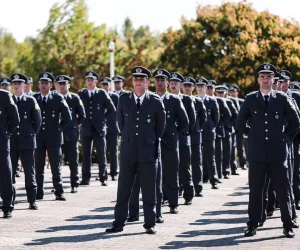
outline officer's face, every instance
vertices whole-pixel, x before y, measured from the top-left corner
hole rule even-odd
[[[61,94],[65,94],[69,91],[70,85],[70,84],[65,82],[61,82],[60,84],[59,82],[60,88],[60,92]]]
[[[107,91],[108,93],[109,89],[109,84],[107,83],[101,83],[101,88]]]
[[[155,79],[155,87],[157,92],[166,92],[168,86],[168,82],[166,78],[162,77],[158,77],[156,78]]]
[[[34,83],[28,83],[24,85],[24,88],[25,92],[30,92],[32,88],[33,84]]]
[[[50,82],[46,80],[41,80],[38,85],[39,89],[42,94],[46,94],[49,93],[51,88],[52,88],[53,84]]]
[[[25,83],[21,82],[13,82],[13,92],[17,95],[19,95],[23,93],[24,91],[24,87]]]
[[[288,80],[284,80],[280,82],[281,86],[281,91],[286,92],[287,92],[288,88],[290,84],[290,81]]]
[[[132,83],[135,91],[144,92],[145,92],[145,91],[148,87],[148,82],[146,78],[147,77],[133,77],[132,79]]]
[[[258,79],[257,79],[260,86],[260,89],[265,90],[271,90],[272,86],[274,82],[274,75],[269,74],[265,73],[262,73],[258,75]]]
[[[96,79],[89,77],[87,78],[86,79],[86,86],[87,88],[92,90],[93,89],[95,88],[98,81]]]
[[[225,92],[218,93],[220,92],[215,92],[215,95],[219,97],[224,97],[225,93]]]
[[[190,95],[188,96],[192,95],[193,89],[194,91],[194,88],[192,84],[183,84],[181,87],[181,88],[183,92],[183,94]]]
[[[214,95],[215,91],[216,90],[212,87],[207,87],[207,92],[206,90],[207,95],[212,96]]]
[[[238,92],[236,91],[231,90],[230,92],[229,90],[229,96],[236,97],[238,97]]]
[[[11,85],[7,84],[0,84],[1,88],[2,89],[3,89],[10,92],[11,90]]]
[[[116,91],[120,91],[122,88],[124,83],[122,82],[115,82],[115,89]]]
[[[55,91],[56,89],[59,93],[60,89],[60,84],[58,82],[54,82]]]
[[[206,92],[207,87],[204,85],[196,85],[196,89],[198,94],[200,95],[204,95]]]
[[[278,81],[274,81],[274,85],[273,83],[272,88],[274,90],[279,90],[279,86]]]
[[[171,93],[176,94],[180,93],[181,82],[180,81],[172,80],[171,80],[169,84],[169,85],[171,92]]]

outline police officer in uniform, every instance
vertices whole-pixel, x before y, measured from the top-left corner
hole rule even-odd
[[[36,136],[41,126],[41,115],[40,108],[33,96],[25,95],[24,90],[27,78],[24,74],[16,73],[11,75],[11,79],[14,92],[14,96],[13,97],[14,101],[17,105],[20,119],[20,123],[15,131],[11,134],[10,145],[11,150],[10,152],[13,174],[13,183],[16,184],[15,176],[18,166],[18,162],[20,157],[25,175],[25,187],[27,196],[27,200],[29,203],[29,209],[33,210],[37,210],[38,208],[36,204],[36,197],[37,187],[35,175],[35,171],[34,152],[36,148]]]
[[[223,161],[224,154],[223,153],[223,142],[224,138],[226,138],[228,132],[227,132],[230,128],[230,120],[232,115],[230,110],[225,99],[224,98],[224,92],[226,91],[226,87],[221,85],[215,87],[215,91],[216,99],[218,103],[220,114],[220,119],[217,126],[216,131],[216,141],[215,145],[216,151],[215,149],[216,157],[216,163],[218,175],[219,178],[222,178],[222,173],[225,177],[228,173],[228,170],[224,168]]]
[[[82,180],[80,185],[89,185],[91,176],[91,167],[92,145],[94,142],[97,153],[98,159],[99,175],[99,179],[102,186],[107,186],[106,152],[106,120],[110,115],[115,114],[116,110],[114,105],[110,97],[106,91],[102,89],[97,88],[96,85],[98,81],[98,74],[93,71],[90,71],[85,74],[86,82],[86,88],[79,91],[79,95],[84,105],[86,112],[87,117],[84,121],[82,127],[82,148],[83,152],[82,175]]]
[[[116,113],[113,113],[108,117],[106,121],[107,133],[106,137],[107,147],[107,153],[109,154],[110,166],[110,174],[113,181],[115,182],[118,171],[118,145],[119,133],[120,133],[117,122],[116,117]],[[117,109],[119,99],[119,95],[118,94],[111,91],[110,92],[110,87],[111,79],[108,77],[104,77],[100,79],[101,88],[105,90],[109,95],[116,109]]]
[[[11,80],[8,78],[1,78],[0,81],[0,89],[6,90],[6,91],[10,92],[11,90]]]
[[[60,85],[60,93],[68,105],[72,116],[72,120],[69,125],[63,128],[63,144],[64,152],[65,156],[68,160],[70,171],[71,193],[77,193],[78,191],[79,180],[78,167],[78,150],[79,130],[86,116],[84,107],[82,102],[77,94],[69,92],[71,79],[68,75],[61,75],[56,78],[57,83]]]
[[[156,234],[155,224],[156,216],[154,210],[156,203],[156,184],[157,166],[160,155],[159,149],[161,137],[165,128],[166,118],[163,103],[159,97],[146,91],[147,80],[151,75],[149,70],[141,66],[138,66],[131,69],[133,78],[132,81],[134,89],[131,93],[125,93],[120,96],[117,113],[118,122],[122,135],[120,154],[120,173],[118,183],[117,203],[115,207],[115,220],[110,228],[106,229],[106,232],[118,232],[123,231],[128,212],[128,203],[135,178],[138,178],[141,186],[145,221],[144,227],[147,234]]]
[[[48,72],[43,72],[38,76],[40,93],[34,95],[41,110],[42,118],[42,124],[41,128],[37,134],[37,148],[35,152],[36,173],[37,187],[37,199],[42,201],[44,194],[44,172],[46,153],[47,151],[52,173],[52,178],[55,191],[56,200],[66,201],[66,199],[64,195],[63,184],[61,173],[61,163],[60,165],[61,157],[62,131],[64,127],[68,126],[72,119],[68,105],[60,93],[55,94],[51,93],[50,90],[54,81],[54,76]]]
[[[2,201],[2,208],[4,218],[11,218],[11,213],[14,207],[13,200],[14,202],[14,193],[15,191],[12,180],[12,172],[10,158],[10,139],[9,135],[16,129],[19,124],[19,117],[17,107],[14,102],[11,94],[7,91],[0,89],[0,121],[1,119],[0,128],[1,133],[0,140],[0,194]],[[0,81],[1,82],[5,81],[2,78]]]
[[[207,79],[203,78],[198,78],[196,84],[197,96],[202,99],[204,104],[206,108],[207,116],[207,122],[203,125],[202,140],[203,167],[203,181],[206,182],[209,180],[213,189],[218,189],[218,183],[220,182],[218,178],[215,157],[215,148],[216,132],[216,128],[220,118],[220,113],[218,104],[215,98],[210,96],[206,94],[207,86],[211,83]],[[214,89],[214,84],[209,85]]]
[[[29,95],[32,96],[36,93],[32,91],[33,83],[33,78],[31,77],[27,77],[28,79],[27,83],[25,83],[24,92],[25,95]]]
[[[195,197],[203,197],[202,191],[203,189],[203,170],[202,153],[201,146],[202,140],[201,131],[203,127],[207,120],[207,112],[202,100],[198,97],[192,96],[194,90],[194,86],[197,81],[193,78],[188,76],[184,77],[184,81],[182,87],[183,94],[190,96],[192,99],[194,104],[196,115],[196,121],[195,125],[192,130],[191,135],[191,155],[192,177],[195,190]]]
[[[120,76],[115,76],[111,79],[114,81],[115,87],[115,91],[113,91],[119,95],[119,96],[124,93],[129,92],[123,89],[124,81],[124,77]]]
[[[196,119],[195,110],[193,101],[191,97],[180,93],[180,89],[184,80],[183,76],[177,72],[172,72],[170,80],[170,88],[172,93],[179,96],[184,106],[188,116],[189,120],[189,126],[179,134],[179,160],[180,158],[179,167],[179,174],[180,194],[183,190],[183,197],[185,200],[185,205],[192,205],[192,200],[194,196],[194,188],[192,178],[191,167],[190,169],[191,161],[191,133],[195,125]]]
[[[250,187],[248,214],[249,214],[248,228],[244,236],[252,236],[256,234],[258,224],[261,219],[263,204],[262,205],[263,195],[263,191],[267,174],[269,174],[274,183],[274,187],[280,203],[281,217],[284,229],[283,234],[289,238],[294,237],[291,206],[291,197],[289,176],[287,163],[288,153],[288,144],[299,131],[300,125],[299,116],[290,99],[283,93],[272,90],[276,68],[270,64],[263,64],[256,68],[256,72],[258,76],[258,82],[260,87],[259,91],[255,91],[247,95],[245,101],[240,110],[237,121],[237,129],[248,135],[248,147],[249,173],[249,189]]]

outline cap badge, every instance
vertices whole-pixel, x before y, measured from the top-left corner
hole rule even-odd
[[[163,74],[162,70],[158,70],[158,72],[156,72],[160,75]]]
[[[171,75],[173,76],[171,77],[176,78],[177,76],[177,74],[175,73]]]
[[[93,76],[93,73],[91,72],[89,72],[88,76]]]
[[[8,83],[8,82],[6,78],[4,78],[2,83]]]
[[[269,70],[270,69],[270,65],[266,64],[265,66],[264,64],[264,68],[265,70]]]
[[[46,73],[44,73],[43,76],[44,78],[48,78],[48,74]]]
[[[14,79],[19,79],[19,75],[15,74],[17,75],[14,75]]]
[[[281,73],[282,76],[286,76],[286,74],[284,71],[282,72]]]
[[[64,80],[64,78],[65,77],[61,76],[60,75],[59,80],[63,81],[61,80]]]
[[[137,68],[136,71],[136,73],[141,73],[142,71],[142,69],[141,68]]]
[[[186,82],[190,82],[190,78],[186,77],[185,80]]]
[[[204,80],[200,78],[198,81],[200,83],[204,82],[202,81]]]

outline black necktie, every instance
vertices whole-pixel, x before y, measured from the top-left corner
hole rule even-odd
[[[67,100],[67,96],[64,96],[64,99]]]
[[[20,97],[18,97],[17,100],[17,105],[19,108],[20,102]]]
[[[268,107],[269,100],[269,96],[267,95],[265,95],[264,98],[264,100],[266,108]]]
[[[137,105],[136,103],[137,107],[138,111],[141,105],[140,100],[141,99],[137,98]]]
[[[91,101],[93,98],[93,92],[91,92],[90,99]]]
[[[45,109],[46,105],[46,97],[43,97],[43,106]]]

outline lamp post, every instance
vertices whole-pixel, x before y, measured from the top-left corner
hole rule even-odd
[[[110,58],[110,78],[112,79],[114,76],[114,57],[115,43],[111,41],[109,44]],[[115,85],[113,80],[111,83],[111,91],[114,91],[115,89]]]

